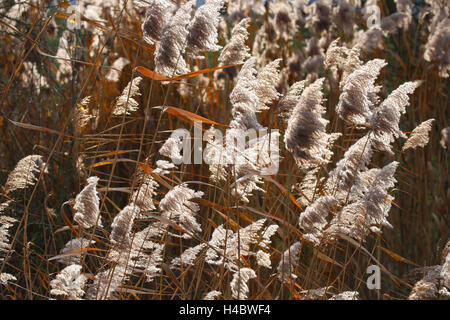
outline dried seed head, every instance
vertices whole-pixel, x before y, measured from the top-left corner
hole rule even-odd
[[[40,155],[30,155],[20,160],[17,164],[15,168],[10,173],[5,184],[5,190],[7,193],[18,189],[23,189],[29,186],[34,185],[37,180],[36,174],[42,171],[45,167],[45,163]]]
[[[260,129],[261,125],[257,121],[255,113],[260,111],[261,105],[258,97],[254,89],[257,82],[255,76],[256,72],[255,65],[256,59],[253,57],[247,60],[239,72],[237,82],[230,96],[230,100],[233,106],[232,111],[233,120],[229,123],[231,128],[247,130],[252,128],[256,130]]]
[[[439,286],[441,278],[443,267],[436,265],[437,266],[432,266],[425,269],[425,274],[423,278],[415,284],[408,299],[409,300],[428,300],[437,299],[439,295]]]
[[[249,49],[246,43],[249,35],[247,29],[251,18],[243,18],[238,24],[234,26],[231,33],[231,37],[227,44],[225,45],[218,58],[219,66],[224,66],[237,64],[244,63],[245,59],[250,58]]]
[[[198,245],[187,249],[180,255],[181,256],[176,258],[171,261],[171,267],[175,267],[176,268],[180,266],[185,266],[194,265],[194,262],[197,257],[204,247],[206,247],[206,243],[202,243]]]
[[[175,187],[168,192],[160,202],[159,208],[161,211],[163,217],[177,223],[188,232],[182,235],[183,238],[191,238],[193,234],[201,233],[201,226],[197,221],[196,216],[200,208],[198,204],[189,200],[196,198],[200,198],[203,196],[203,192],[199,191],[197,192],[182,184]]]
[[[427,43],[425,48],[424,56],[425,60],[430,61],[436,62],[439,67],[439,75],[444,78],[447,78],[450,74],[450,50],[449,46],[450,38],[450,18],[446,18],[439,22],[435,31],[430,35]]]
[[[394,141],[395,138],[402,137],[406,137],[399,128],[400,115],[406,112],[405,108],[409,103],[409,99],[408,95],[413,93],[417,87],[421,84],[421,81],[416,81],[414,82],[407,82],[401,85],[396,89],[383,101],[379,107],[375,108],[370,119],[370,124],[372,128],[371,134],[373,147],[378,150],[387,152],[392,155],[393,155],[390,144]]]
[[[324,31],[327,31],[331,25],[332,1],[328,0],[318,0],[305,7],[304,10],[308,15],[306,19],[306,26],[310,29],[314,31],[314,33],[319,34]]]
[[[8,273],[0,273],[0,285],[7,285],[8,281],[16,281],[17,279],[16,277]]]
[[[407,30],[411,21],[409,16],[405,13],[400,12],[396,12],[394,13],[381,19],[381,24],[380,26],[382,31],[385,36],[392,34],[396,34],[399,29],[403,29]]]
[[[236,272],[238,268],[237,260],[242,261],[241,256],[257,256],[257,253],[253,252],[252,244],[258,244],[260,250],[269,250],[271,241],[270,239],[278,229],[278,225],[269,225],[266,229],[264,226],[266,219],[261,219],[256,221],[244,228],[242,228],[235,232],[225,229],[221,225],[214,230],[208,245],[208,249],[205,255],[205,261],[210,264],[217,265],[223,265],[232,272]]]
[[[238,271],[234,273],[233,278],[230,284],[230,286],[232,293],[232,297],[235,299],[246,300],[248,297],[249,289],[248,285],[248,281],[253,278],[256,278],[256,274],[255,271],[249,268],[243,268],[238,270]]]
[[[356,291],[346,291],[339,294],[334,295],[328,300],[360,300],[358,299],[359,293]]]
[[[382,44],[383,38],[381,29],[377,28],[371,28],[367,30],[359,30],[354,34],[354,38],[352,41],[352,47],[356,49],[357,48],[363,51],[370,53],[383,48]]]
[[[351,73],[346,79],[343,87],[343,91],[339,98],[338,104],[336,108],[336,112],[341,119],[347,122],[358,125],[366,124],[372,114],[371,110],[374,106],[373,96],[379,91],[379,87],[375,87],[374,83],[380,71],[387,63],[381,59],[375,59],[368,62],[364,65]]]
[[[278,271],[278,278],[284,283],[290,283],[289,278],[294,279],[298,277],[294,273],[295,269],[297,266],[297,261],[300,253],[301,247],[301,243],[300,241],[293,244],[286,250],[283,253],[282,259],[281,259],[277,269]]]
[[[148,6],[146,11],[144,23],[142,25],[143,39],[150,44],[153,44],[161,41],[163,34],[163,26],[170,18],[171,13],[173,6],[171,2],[167,0],[152,0]]]
[[[277,34],[277,38],[287,41],[292,38],[295,34],[297,27],[295,22],[296,18],[293,8],[289,2],[283,2],[269,2],[269,12],[273,14],[273,18],[272,23],[275,28]]]
[[[450,126],[441,130],[441,138],[440,142],[441,146],[445,149],[450,145]]]
[[[330,144],[339,136],[335,134],[327,134],[325,129],[329,121],[322,117],[325,113],[325,109],[322,104],[323,100],[322,86],[324,79],[322,78],[317,80],[309,86],[305,88],[288,122],[284,140],[286,147],[293,155],[296,160],[299,167],[306,169],[322,165],[328,163],[333,153],[329,150]]]
[[[187,47],[197,53],[203,51],[218,51],[221,47],[217,45],[218,37],[218,33],[217,29],[220,18],[220,13],[219,11],[223,5],[223,0],[207,0],[204,5],[200,6],[196,11],[193,20],[188,28],[189,32],[187,36]]]
[[[74,221],[81,226],[86,229],[90,228],[96,225],[96,223],[101,227],[100,211],[99,209],[100,201],[96,187],[99,180],[99,178],[95,176],[87,178],[88,185],[84,187],[82,191],[76,196],[74,208],[76,212],[74,216]]]
[[[337,6],[333,8],[332,13],[333,17],[332,20],[340,30],[343,30],[346,35],[349,36],[351,35],[353,31],[355,11],[355,7],[347,1],[339,1]]]
[[[113,113],[114,116],[123,116],[124,114],[128,115],[132,112],[136,111],[139,105],[139,102],[135,100],[135,97],[142,95],[139,91],[139,85],[142,80],[141,76],[136,78],[132,79],[123,90],[121,95],[116,99],[115,106]]]
[[[267,105],[271,103],[280,96],[276,89],[276,85],[278,85],[280,78],[279,65],[282,59],[277,59],[266,65],[263,69],[258,72],[256,80],[257,81],[254,87],[254,90],[259,99],[260,103],[264,105],[263,107],[260,107],[260,109],[268,109]]]
[[[162,32],[162,38],[155,54],[155,72],[168,77],[188,73],[189,71],[183,56],[186,46],[186,38],[188,34],[187,28],[191,19],[193,0],[190,0],[179,8],[172,17],[169,22],[164,25]]]
[[[300,81],[295,83],[291,86],[286,94],[280,101],[278,104],[278,117],[286,123],[291,116],[294,109],[297,104],[304,89],[306,81]]]
[[[118,215],[114,219],[111,225],[112,229],[110,236],[110,240],[112,244],[120,248],[129,248],[131,243],[131,235],[130,233],[136,216],[139,212],[140,208],[132,204],[133,205],[128,205],[120,211]]]
[[[424,147],[427,143],[428,145],[429,137],[429,132],[431,131],[433,122],[436,120],[434,119],[430,119],[423,122],[412,131],[411,135],[405,143],[402,149],[403,151],[411,148],[415,149],[417,147]]]
[[[339,39],[335,39],[329,46],[326,53],[325,62],[325,68],[334,68],[336,67],[342,70],[342,75],[340,83],[341,90],[345,83],[348,76],[356,70],[362,66],[362,62],[359,58],[360,53],[358,47],[349,49],[344,46],[338,46]]]
[[[331,208],[337,204],[337,200],[331,196],[323,196],[319,198],[312,204],[300,215],[299,220],[299,225],[302,230],[306,232],[304,238],[316,244],[320,244],[320,239],[322,236],[322,230],[327,224],[327,218],[330,212]]]
[[[222,294],[220,291],[214,290],[209,292],[205,295],[205,296],[203,300],[215,300],[218,296]]]
[[[367,166],[370,162],[373,153],[371,143],[370,135],[365,135],[352,145],[345,153],[343,158],[337,162],[336,167],[329,174],[329,178],[328,183],[333,184],[332,191],[336,187],[344,192],[349,192],[353,185],[358,184],[358,176],[360,172],[366,170]]]
[[[62,295],[67,297],[72,300],[81,300],[84,294],[84,286],[87,280],[87,276],[81,273],[82,266],[75,264],[71,265],[66,267],[57,275],[55,279],[50,282],[51,289],[50,294],[60,296],[58,295]]]
[[[67,265],[75,264],[80,262],[80,256],[83,254],[82,249],[86,248],[89,244],[90,243],[92,244],[96,242],[93,240],[89,241],[88,239],[80,238],[76,238],[67,242],[64,247],[60,252],[60,255],[69,254],[71,255],[61,257],[61,258],[57,259],[57,261],[63,263]]]
[[[394,186],[396,181],[394,175],[397,167],[399,163],[394,161],[377,171],[373,183],[359,200],[347,205],[332,219],[328,228],[323,233],[324,237],[328,237],[331,239],[341,236],[348,236],[358,241],[365,241],[366,236],[371,232],[381,233],[381,226],[392,227],[387,220],[393,197],[388,194],[388,190]]]

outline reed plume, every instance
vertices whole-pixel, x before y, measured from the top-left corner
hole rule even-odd
[[[193,0],[191,0],[181,6],[164,26],[162,30],[162,37],[155,53],[155,72],[164,76],[171,77],[176,75],[188,73],[190,71],[185,61],[183,54],[184,54],[187,42],[188,30],[187,28],[191,19]]]
[[[309,86],[305,88],[288,122],[284,140],[286,147],[293,155],[296,160],[299,167],[306,169],[328,163],[333,152],[329,150],[330,142],[336,139],[337,135],[327,134],[325,129],[328,121],[322,117],[325,112],[323,105],[323,97],[322,88],[324,79],[322,78],[317,80]]]
[[[402,149],[403,151],[411,148],[414,149],[418,147],[424,147],[427,143],[428,145],[429,137],[429,133],[432,128],[432,125],[435,120],[436,119],[430,119],[423,122],[412,131],[411,135],[404,144]]]
[[[189,231],[182,236],[184,238],[191,238],[192,234],[196,234],[202,231],[201,225],[197,221],[196,217],[197,213],[200,209],[199,205],[189,200],[196,198],[201,198],[204,193],[200,191],[197,192],[189,188],[185,185],[178,185],[168,192],[160,202],[159,208],[162,216],[168,219],[179,223],[181,227],[187,231]]]
[[[5,189],[6,193],[12,192],[12,191],[25,188],[29,186],[34,185],[37,180],[36,174],[41,172],[44,168],[46,164],[43,160],[42,156],[38,155],[29,155],[22,159],[17,163],[15,167],[10,173],[5,184]]]
[[[393,156],[393,152],[390,145],[394,140],[396,138],[405,136],[399,129],[400,115],[406,112],[405,108],[409,102],[408,94],[412,94],[421,83],[421,81],[416,81],[414,82],[407,82],[401,85],[390,94],[379,106],[375,108],[369,122],[372,128],[371,133],[373,147],[378,150],[385,151]]]
[[[151,44],[158,43],[162,40],[163,36],[164,23],[170,19],[172,8],[173,10],[173,5],[170,1],[166,0],[152,0],[148,6],[145,15],[145,19],[142,25],[143,38],[147,43]]]
[[[220,18],[220,14],[219,11],[223,5],[224,1],[222,0],[207,0],[203,5],[198,8],[195,12],[194,18],[188,27],[188,32],[186,40],[187,42],[186,46],[195,53],[206,51],[218,51],[221,47],[217,45],[218,37],[218,33],[217,29]]]
[[[75,264],[71,265],[66,267],[57,275],[55,279],[50,282],[51,289],[50,294],[59,296],[61,295],[66,297],[71,300],[81,300],[84,294],[84,286],[89,277],[81,273],[82,266]]]
[[[284,251],[281,259],[277,269],[278,273],[278,277],[281,282],[285,283],[289,283],[289,279],[296,279],[297,275],[294,272],[298,264],[297,262],[298,260],[301,249],[301,242],[299,241],[291,245],[288,249]]]
[[[380,88],[375,86],[374,83],[380,71],[386,64],[385,60],[375,59],[368,62],[364,65],[351,73],[346,79],[343,87],[343,91],[339,98],[339,102],[336,108],[336,112],[341,119],[349,123],[359,125],[366,124],[371,117],[375,102],[374,99]]]
[[[232,296],[234,299],[247,300],[249,292],[248,281],[251,279],[256,278],[256,275],[255,271],[249,268],[242,268],[235,272],[232,280],[230,286],[232,292]]]
[[[99,207],[100,201],[97,190],[97,184],[100,178],[93,176],[87,179],[88,184],[84,187],[82,191],[76,196],[75,200],[75,204],[73,207],[76,211],[74,215],[74,221],[81,226],[86,229],[94,227],[95,225],[102,226]]]
[[[299,220],[298,222],[301,229],[306,233],[303,237],[308,240],[316,244],[320,244],[320,239],[322,235],[322,229],[328,224],[327,218],[332,208],[337,204],[337,200],[331,196],[322,196],[312,203],[304,212],[300,214]]]
[[[142,95],[139,91],[139,85],[142,80],[141,76],[136,78],[132,79],[123,90],[121,95],[117,98],[113,112],[113,115],[116,116],[128,115],[137,110],[138,106],[139,106],[139,102],[135,100],[135,97]]]

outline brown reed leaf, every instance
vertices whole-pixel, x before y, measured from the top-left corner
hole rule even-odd
[[[186,110],[175,107],[161,107],[157,106],[153,108],[162,108],[163,111],[175,116],[179,118],[192,124],[196,122],[200,122],[210,124],[226,127],[224,125],[208,119]]]
[[[11,120],[5,117],[9,122],[18,127],[26,129],[38,131],[46,133],[61,135],[65,137],[71,138],[75,139],[75,137],[68,135],[67,135],[62,132],[44,127],[35,125],[18,122]]]
[[[83,248],[75,250],[74,250],[70,252],[65,252],[65,253],[54,256],[48,259],[48,261],[56,260],[62,258],[70,257],[79,255],[83,253],[87,253],[89,251],[93,251],[108,252],[108,250],[106,250],[98,248]]]
[[[413,265],[417,267],[419,267],[421,266],[417,264],[405,258],[404,258],[397,254],[383,247],[379,246],[378,246],[380,249],[393,258],[398,261],[408,264]]]
[[[183,80],[184,79],[190,78],[203,74],[212,72],[217,70],[234,67],[235,67],[241,64],[234,64],[236,65],[218,66],[220,67],[209,68],[203,69],[185,74],[177,76],[170,78],[168,78],[142,66],[138,66],[135,70],[142,75],[151,79],[159,81],[170,81],[170,82]]]

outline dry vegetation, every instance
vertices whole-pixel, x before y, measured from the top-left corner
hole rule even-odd
[[[363,0],[271,1],[207,0],[201,7],[192,2],[164,0],[77,0],[78,15],[71,15],[68,2],[4,0],[0,8],[0,168],[0,295],[2,299],[448,299],[450,295],[450,222],[448,78],[450,71],[450,9],[446,0]],[[171,136],[172,131],[183,127],[193,135],[201,121],[204,134],[219,128],[227,142],[239,137],[242,129],[265,129],[272,133],[248,142],[245,154],[230,154],[220,148],[216,137],[192,142],[191,149],[203,146],[207,163],[181,163],[183,140]],[[368,290],[366,269],[372,264],[381,268],[381,289]],[[374,5],[380,9],[380,24],[372,25]],[[267,169],[279,160],[277,173]],[[279,158],[267,157],[272,150]]]

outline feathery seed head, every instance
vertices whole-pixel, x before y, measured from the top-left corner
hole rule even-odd
[[[83,189],[75,198],[75,204],[73,208],[77,211],[74,216],[74,221],[85,229],[89,229],[97,224],[102,227],[100,216],[99,218],[100,212],[99,207],[100,201],[96,187],[99,180],[99,177],[93,176],[87,179],[88,184]]]
[[[224,1],[222,0],[208,0],[196,10],[194,17],[188,28],[189,32],[187,36],[187,47],[191,49],[195,52],[208,51],[218,51],[221,47],[217,45],[218,37],[218,33],[217,29],[220,18],[220,13],[219,11],[223,5]]]
[[[23,189],[30,185],[34,185],[37,180],[36,174],[40,172],[44,169],[45,165],[42,156],[38,155],[29,155],[18,162],[15,167],[10,173],[5,184],[5,191],[8,193],[15,190],[19,189]]]

